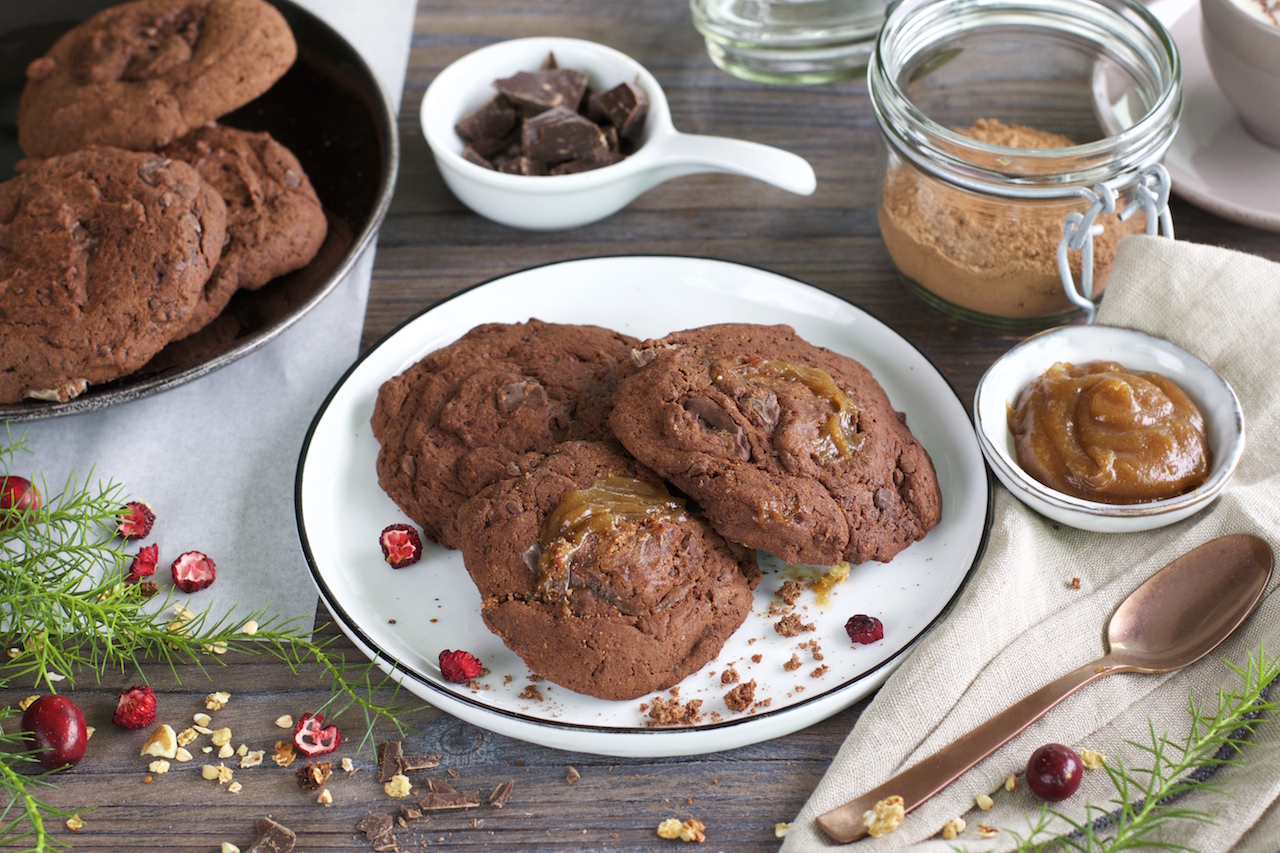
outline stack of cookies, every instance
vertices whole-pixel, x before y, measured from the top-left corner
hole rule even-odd
[[[481,326],[382,384],[372,420],[380,486],[436,543],[461,551],[466,568],[482,595],[482,619],[535,673],[580,693],[608,699],[629,699],[672,686],[713,659],[750,612],[753,590],[760,579],[756,549],[799,564],[886,561],[926,534],[941,518],[940,493],[932,462],[870,372],[857,361],[803,342],[789,327],[730,324],[693,329],[642,342],[605,328],[530,322]]]
[[[168,343],[194,334],[217,317],[237,290],[256,288],[311,261],[323,243],[328,226],[318,198],[296,157],[267,134],[247,132],[216,123],[219,118],[263,94],[291,67],[298,50],[284,16],[263,0],[138,0],[106,9],[61,36],[45,55],[29,64],[17,116],[19,142],[25,154],[18,176],[0,185],[0,404],[29,398],[66,402],[94,384],[116,379],[142,367]]]

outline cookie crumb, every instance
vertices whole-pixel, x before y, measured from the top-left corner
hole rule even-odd
[[[802,662],[797,654],[794,653],[789,660],[783,664],[783,669],[789,672],[797,670],[802,666]]]
[[[753,703],[756,686],[756,681],[752,679],[733,688],[724,695],[724,701],[727,708],[732,711],[739,712],[746,710]]]
[[[722,684],[730,684],[737,683],[741,677],[733,666],[727,666],[721,674],[720,679]]]
[[[789,580],[784,582],[778,592],[778,597],[784,601],[788,606],[793,606],[803,592],[803,586],[799,583],[793,580]]]
[[[1070,581],[1070,587],[1074,590],[1079,590],[1081,587],[1081,577],[1072,577]]]
[[[815,631],[817,626],[813,623],[804,623],[797,614],[792,613],[785,616],[773,625],[776,632],[781,635],[788,638],[797,636],[802,633]]]

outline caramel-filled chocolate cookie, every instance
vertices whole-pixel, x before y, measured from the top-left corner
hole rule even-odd
[[[137,0],[105,9],[61,36],[44,56],[29,64],[17,114],[19,144],[28,156],[45,157],[97,144],[137,150],[153,150],[257,98],[281,77],[296,58],[296,43],[281,13],[263,0]]]
[[[791,562],[829,565],[840,561],[888,560],[930,530],[940,519],[941,499],[933,464],[869,371],[857,361],[802,341],[790,327],[729,324],[678,332],[644,344],[635,352],[629,374],[619,384],[610,421],[614,434],[633,455],[697,501],[717,531],[729,541],[764,550]]]
[[[380,486],[430,539],[452,549],[459,548],[455,516],[459,505],[493,481],[516,475],[559,442],[576,439],[601,440],[610,438],[607,421],[619,368],[638,340],[597,326],[548,324],[532,318],[527,324],[483,324],[381,385],[372,419],[373,432],[380,445],[377,467]]]
[[[521,475],[495,483],[464,504],[457,515],[464,562],[482,596],[482,616],[487,626],[538,675],[576,692],[610,700],[629,699],[672,686],[713,659],[750,612],[753,588],[761,578],[752,553],[744,553],[741,563],[722,538],[667,491],[656,476],[611,444],[569,441],[556,447]]]
[[[227,208],[217,192],[189,165],[152,154],[105,148],[92,148],[34,163],[19,176],[0,185],[0,403],[16,403],[25,397],[66,401],[91,384],[117,378],[141,367],[186,324],[221,253]]]
[[[296,157],[267,133],[245,131],[210,122],[159,150],[160,154],[189,163],[219,192],[227,206],[227,243],[184,335],[194,333],[215,319],[238,289],[255,290],[277,277],[307,265],[318,252],[327,232],[327,221],[319,199]]]

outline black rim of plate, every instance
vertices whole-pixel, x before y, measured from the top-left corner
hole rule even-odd
[[[917,643],[947,616],[966,587],[987,546],[991,529],[994,501],[993,477],[980,448],[977,448],[986,482],[986,502],[982,532],[973,558],[956,590],[937,615],[896,652],[873,668],[811,697],[784,707],[729,720],[686,727],[663,727],[647,728],[591,725],[548,720],[493,706],[440,686],[425,674],[404,665],[389,655],[358,625],[338,602],[321,575],[306,533],[302,505],[302,482],[312,439],[333,400],[363,362],[404,328],[430,312],[457,298],[498,281],[539,269],[570,263],[599,260],[624,260],[630,258],[654,258],[707,261],[757,270],[817,291],[850,305],[871,321],[883,327],[920,355],[937,372],[963,409],[963,400],[938,366],[907,339],[850,301],[807,282],[757,266],[703,256],[654,253],[650,254],[600,255],[553,261],[498,275],[461,290],[430,305],[405,320],[383,336],[351,365],[326,397],[309,427],[302,446],[295,481],[295,514],[300,542],[308,567],[323,603],[342,631],[349,637],[373,652],[373,660],[385,663],[394,675],[410,679],[438,694],[488,714],[504,717],[525,724],[563,731],[589,732],[623,737],[695,735],[699,733],[731,728],[791,713],[873,678],[887,667],[896,666]]]

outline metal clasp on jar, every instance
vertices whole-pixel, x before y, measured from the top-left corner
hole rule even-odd
[[[1098,306],[1093,297],[1093,238],[1103,233],[1103,226],[1094,222],[1099,214],[1109,215],[1115,212],[1117,192],[1100,182],[1092,189],[1080,188],[1075,191],[1090,204],[1084,213],[1074,211],[1064,216],[1063,233],[1057,248],[1057,264],[1066,297],[1084,312],[1087,324],[1094,322]],[[1119,213],[1119,219],[1124,222],[1138,210],[1144,211],[1147,235],[1161,234],[1170,239],[1174,238],[1173,226],[1168,204],[1171,182],[1168,172],[1162,165],[1157,164],[1140,170],[1133,198]],[[1081,251],[1081,283],[1077,290],[1069,264],[1069,251]]]

